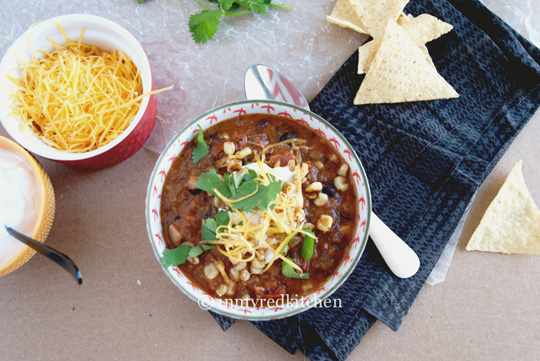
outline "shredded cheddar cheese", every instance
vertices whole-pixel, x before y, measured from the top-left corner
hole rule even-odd
[[[171,88],[144,93],[140,74],[138,69],[127,55],[120,51],[102,51],[98,47],[82,43],[84,28],[77,42],[67,37],[62,28],[57,24],[66,41],[65,45],[59,45],[49,38],[53,49],[49,52],[41,50],[43,56],[39,57],[32,51],[32,58],[29,62],[19,59],[24,76],[20,78],[8,77],[17,89],[14,94],[13,113],[21,122],[21,127],[30,126],[44,143],[58,150],[76,153],[88,152],[111,142],[127,129],[138,111],[142,98]]]

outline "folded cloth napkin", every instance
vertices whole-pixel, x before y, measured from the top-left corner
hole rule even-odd
[[[397,330],[448,242],[472,196],[518,133],[540,105],[540,51],[477,1],[469,0],[412,0],[404,11],[415,16],[427,12],[454,26],[453,31],[427,44],[437,70],[461,94],[459,99],[357,106],[351,104],[364,76],[356,76],[357,52],[351,56],[310,104],[312,110],[336,126],[355,148],[368,174],[373,201],[373,208],[380,218],[416,251],[421,261],[420,271],[413,277],[405,280],[396,278],[387,268],[375,247],[370,241],[357,267],[347,280],[331,297],[341,299],[342,308],[315,308],[293,317],[275,321],[253,322],[256,327],[292,354],[298,349],[312,360],[345,359],[376,320],[380,320],[393,329]],[[235,322],[231,319],[212,314],[225,331]]]

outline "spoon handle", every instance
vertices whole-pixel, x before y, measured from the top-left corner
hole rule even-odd
[[[5,227],[8,233],[15,238],[53,261],[59,265],[63,268],[75,278],[79,284],[82,284],[82,279],[81,274],[78,268],[72,260],[66,255],[49,247],[44,245],[25,235],[18,232],[10,227],[6,226]]]
[[[372,217],[370,227],[370,236],[374,242],[382,256],[392,272],[399,278],[408,278],[412,276],[418,271],[420,264],[419,258],[415,252],[372,212]]]

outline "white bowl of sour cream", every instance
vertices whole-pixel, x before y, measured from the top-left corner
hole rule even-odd
[[[55,203],[53,189],[49,178],[37,160],[33,157],[19,145],[5,137],[0,137],[0,276],[7,274],[20,267],[34,255],[35,251],[15,239],[6,232],[6,225],[43,243],[48,235],[54,216]]]

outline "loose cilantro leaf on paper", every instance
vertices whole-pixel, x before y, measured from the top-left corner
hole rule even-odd
[[[209,152],[208,146],[205,141],[203,131],[200,125],[198,125],[199,129],[199,131],[197,137],[197,145],[195,149],[193,150],[192,157],[193,163],[196,163],[206,156]]]
[[[220,19],[223,15],[223,11],[219,10],[209,10],[203,9],[200,13],[191,15],[188,24],[193,40],[197,43],[204,43],[208,41],[213,39],[213,37],[217,31]]]
[[[226,211],[221,211],[216,214],[214,219],[210,218],[202,220],[202,224],[201,233],[204,240],[209,241],[213,241],[217,240],[217,228],[221,226],[227,225],[229,222],[229,216]]]
[[[251,1],[249,4],[251,10],[256,14],[267,14],[269,7],[269,3],[271,3],[271,1],[266,4],[267,3],[262,1],[258,0],[260,1]]]
[[[272,0],[207,0],[211,3],[217,3],[219,9],[212,9],[204,5],[198,0],[194,0],[203,10],[199,13],[191,15],[188,24],[193,40],[197,43],[204,43],[212,39],[217,31],[222,18],[226,16],[240,16],[252,12],[256,14],[267,14],[270,7],[279,8],[290,12],[292,9],[282,5],[276,4],[272,4]]]
[[[231,10],[233,7],[234,5],[237,9],[239,5],[236,0],[218,0],[217,2],[220,4],[220,7],[225,10]],[[212,2],[216,2],[216,1],[210,1]]]
[[[181,245],[174,249],[165,249],[162,254],[161,263],[166,267],[173,266],[177,266],[185,263],[188,258],[195,257],[212,248],[213,248],[213,245],[205,245],[192,247],[183,245]]]
[[[282,273],[285,277],[299,279],[307,280],[310,279],[309,274],[307,273],[300,273],[302,274],[297,273],[293,267],[287,263],[283,261],[282,262]],[[292,261],[293,260],[289,257],[286,258]]]

